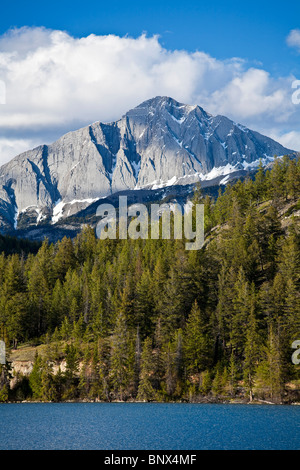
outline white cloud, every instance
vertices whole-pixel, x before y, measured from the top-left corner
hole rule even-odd
[[[295,30],[291,30],[287,38],[287,43],[290,47],[294,47],[300,51],[300,29],[293,29]]]
[[[63,133],[98,120],[106,122],[118,119],[128,110],[145,100],[158,95],[167,95],[185,103],[198,104],[214,114],[224,114],[257,130],[261,128],[274,130],[281,136],[283,123],[285,133],[294,131],[300,125],[299,108],[291,103],[291,82],[295,77],[273,78],[262,68],[250,68],[243,59],[236,58],[220,61],[203,52],[171,51],[162,47],[158,37],[142,35],[137,39],[112,35],[75,38],[62,31],[26,27],[10,31],[0,37],[0,79],[6,84],[6,105],[0,105],[0,124],[1,134],[5,139],[0,140],[0,164],[23,150],[27,150],[33,144],[49,143],[50,135],[60,137]]]
[[[255,116],[258,114],[265,114],[274,113],[275,110],[281,109],[281,111],[286,108],[285,103],[287,98],[286,89],[278,87],[278,85],[273,88],[271,79],[269,73],[263,70],[250,68],[241,75],[231,80],[222,90],[218,90],[214,93],[215,101],[221,101],[221,106],[225,112],[229,109],[234,113],[245,118]]]
[[[291,149],[296,149],[294,150],[300,151],[300,132],[294,131],[292,131],[278,136],[276,133],[274,136],[270,136],[272,137],[279,142],[284,146]]]
[[[12,159],[16,155],[31,148],[37,147],[40,143],[40,140],[28,139],[18,139],[10,138],[12,139],[4,138],[0,138],[0,160],[2,165]]]

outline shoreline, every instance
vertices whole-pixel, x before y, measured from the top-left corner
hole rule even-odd
[[[85,399],[77,400],[50,401],[35,400],[9,401],[0,403],[0,405],[5,404],[90,404],[94,403],[109,404],[173,404],[206,405],[257,405],[280,406],[300,406],[300,402],[273,402],[266,400],[261,400],[259,399],[250,401],[234,399],[230,400],[211,400],[191,401],[193,402],[185,401],[152,401],[124,400],[93,400]]]

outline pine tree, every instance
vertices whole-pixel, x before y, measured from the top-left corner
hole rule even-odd
[[[234,285],[232,304],[233,313],[231,322],[230,335],[231,348],[235,350],[236,355],[241,358],[243,357],[244,348],[247,329],[247,322],[251,309],[253,309],[253,292],[250,292],[249,284],[245,277],[244,270],[240,268],[237,279]]]
[[[77,397],[78,393],[78,385],[79,379],[78,375],[79,371],[79,357],[77,348],[72,344],[67,344],[65,348],[66,368],[64,374],[65,382],[66,390],[65,388],[64,399],[73,399]]]
[[[65,293],[63,286],[60,280],[58,278],[51,292],[50,299],[50,303],[48,315],[49,315],[49,328],[53,331],[56,327],[60,327],[65,317],[67,317],[68,311]]]
[[[7,297],[10,297],[25,290],[25,286],[24,267],[22,261],[17,254],[12,254],[7,260],[5,274],[5,278],[3,288],[5,293]]]
[[[47,360],[44,359],[42,362],[40,380],[41,378],[41,391],[40,389],[41,399],[44,401],[55,401],[57,397],[56,389],[53,374],[53,367],[49,364]]]
[[[255,176],[254,187],[255,194],[257,203],[260,203],[264,198],[266,190],[266,182],[265,171],[262,162],[261,158],[260,161],[258,169]]]
[[[229,393],[231,396],[235,396],[238,386],[238,376],[239,376],[238,372],[238,368],[236,356],[234,350],[232,350],[230,358],[229,366],[228,371],[229,379],[228,377],[229,387]]]
[[[278,330],[278,326],[272,324],[270,325],[268,342],[268,355],[269,375],[270,397],[275,401],[281,402],[282,397],[284,388],[284,373],[282,360],[282,356],[280,348],[280,334]]]
[[[249,400],[252,401],[253,397],[253,393],[255,376],[258,363],[260,359],[260,349],[261,343],[258,330],[258,324],[255,312],[255,300],[254,285],[252,285],[251,299],[249,317],[248,315],[247,328],[245,342],[245,355],[243,371],[244,380],[246,388],[249,394]]]
[[[110,380],[113,392],[118,399],[122,400],[126,397],[130,380],[129,350],[129,339],[125,315],[123,311],[120,311],[117,317],[115,326],[111,340],[110,374]]]
[[[144,340],[143,344],[141,358],[141,365],[140,380],[138,389],[137,400],[142,401],[152,401],[156,399],[157,395],[155,390],[153,386],[152,379],[154,372],[155,366],[152,348],[152,342],[150,337],[148,337]]]
[[[69,318],[65,316],[61,325],[60,332],[60,336],[63,340],[67,340],[70,338],[71,334],[71,325],[68,319]]]
[[[95,230],[90,226],[85,226],[82,230],[77,236],[74,241],[74,253],[80,264],[83,264],[87,260],[92,261],[94,257],[96,252],[97,242],[95,234]]]
[[[48,287],[53,287],[56,280],[53,270],[54,250],[54,245],[49,243],[47,239],[45,239],[42,244],[37,253],[36,257],[37,263],[38,261],[39,270],[46,282]]]
[[[151,286],[152,280],[148,269],[144,270],[136,287],[136,296],[134,304],[135,314],[135,322],[140,328],[140,332],[143,338],[150,334],[152,327],[152,322],[154,307],[153,294],[151,290]]]
[[[55,277],[63,281],[67,273],[70,268],[74,268],[76,264],[76,260],[75,256],[73,243],[70,238],[65,237],[60,241],[58,242],[57,247],[57,252],[56,252],[53,264],[53,272]]]
[[[29,331],[28,325],[30,320],[28,315],[29,313],[27,297],[24,293],[20,292],[11,297],[6,303],[5,307],[6,311],[6,328],[8,336],[10,340],[13,344],[13,348],[16,349],[19,342],[25,339],[26,335],[26,330]]]
[[[183,376],[184,368],[183,346],[183,332],[181,328],[175,332],[174,345],[174,352],[175,356],[174,361],[175,373],[177,381],[177,385],[179,381],[180,382]]]
[[[27,289],[29,302],[29,306],[31,313],[30,317],[31,323],[31,336],[39,336],[48,329],[51,323],[51,317],[48,318],[49,307],[50,303],[50,293],[47,280],[43,274],[39,261],[36,258],[36,262],[33,263],[30,271],[28,274]]]
[[[88,348],[85,352],[83,360],[82,366],[80,369],[79,378],[79,382],[78,386],[80,395],[84,397],[88,397],[90,395],[91,385],[92,382],[94,378],[91,369],[91,352]]]
[[[283,241],[280,252],[278,253],[279,265],[278,267],[280,272],[285,280],[286,282],[289,278],[296,286],[300,287],[300,237],[296,227],[292,225],[288,235]]]
[[[95,399],[100,400],[110,400],[109,393],[108,379],[109,367],[109,355],[110,351],[109,344],[108,340],[100,337],[97,340],[94,345],[91,362],[91,377],[90,396]]]
[[[140,328],[138,325],[136,333],[135,346],[134,367],[134,376],[133,380],[134,384],[134,391],[135,395],[137,393],[140,376],[141,366],[141,355],[142,349],[140,333]]]
[[[231,341],[232,320],[233,310],[232,301],[233,303],[234,288],[237,276],[237,272],[231,267],[229,268],[224,264],[219,271],[217,287],[218,291],[217,302],[215,314],[215,320],[213,321],[214,329],[214,335],[216,339],[214,356],[215,362],[221,359],[224,354],[233,346],[230,345]]]
[[[207,322],[196,301],[195,301],[185,327],[183,341],[185,364],[190,374],[196,373],[206,369],[211,363],[211,349],[207,333]]]
[[[200,393],[205,396],[209,395],[210,392],[212,387],[212,375],[211,370],[205,370],[200,374],[200,378],[199,389]]]
[[[42,359],[38,354],[36,351],[33,367],[29,377],[29,383],[32,393],[33,398],[36,399],[40,399],[42,395]]]
[[[154,339],[153,343],[154,348],[153,352],[154,356],[154,368],[153,385],[156,390],[158,390],[164,377],[164,373],[165,373],[164,369],[163,350],[163,344],[164,346],[163,338],[161,318],[158,318],[156,324],[154,334]]]
[[[176,371],[175,355],[176,353],[175,348],[175,344],[170,340],[165,346],[163,352],[164,367],[165,373],[164,382],[163,387],[167,396],[172,397],[175,391],[176,387],[177,376]]]
[[[212,382],[212,386],[211,388],[213,395],[217,396],[217,397],[223,394],[224,389],[224,385],[222,375],[223,371],[222,370],[221,364],[217,364],[215,374]]]
[[[125,284],[123,288],[120,293],[120,296],[117,303],[117,310],[123,315],[126,320],[126,324],[130,327],[135,327],[134,308],[134,290],[132,277],[129,274],[127,278],[126,276]]]
[[[281,161],[277,158],[276,157],[272,168],[269,175],[269,197],[272,198],[274,204],[277,205],[280,197],[283,194],[284,190],[284,173],[285,169],[284,166]]]
[[[297,197],[300,191],[300,176],[299,167],[297,167],[297,164],[295,160],[290,160],[288,166],[286,176],[285,187],[286,185],[286,192],[291,198],[295,200]]]

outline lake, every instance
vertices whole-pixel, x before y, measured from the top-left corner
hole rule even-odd
[[[0,404],[0,450],[7,450],[300,450],[300,406],[264,405],[215,404],[111,403],[21,403],[19,404]]]

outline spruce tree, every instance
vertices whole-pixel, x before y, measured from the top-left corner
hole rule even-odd
[[[143,344],[141,356],[141,365],[139,386],[138,387],[137,400],[142,401],[152,401],[156,399],[157,395],[155,390],[153,386],[153,377],[155,369],[155,365],[152,348],[152,341],[150,337],[148,337],[144,340]]]
[[[257,365],[261,357],[260,352],[261,342],[258,329],[258,322],[256,317],[255,306],[256,308],[255,301],[254,285],[252,283],[250,309],[247,322],[247,326],[245,342],[245,348],[244,355],[245,355],[243,371],[243,376],[246,389],[249,394],[249,400],[252,401],[253,399],[253,390],[254,388]]]
[[[189,373],[194,374],[206,369],[211,363],[211,349],[209,339],[207,332],[207,322],[196,301],[195,301],[183,332],[183,345],[185,364]]]
[[[115,326],[111,340],[110,372],[110,381],[112,388],[112,390],[116,398],[122,400],[126,397],[130,380],[129,350],[129,337],[127,329],[127,325],[124,311],[120,311],[117,317]]]

